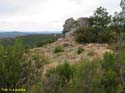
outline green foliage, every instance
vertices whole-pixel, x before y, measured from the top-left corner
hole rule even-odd
[[[117,40],[116,36],[117,37],[120,37],[120,34],[124,34],[123,35],[125,34],[124,30],[125,32],[125,18],[123,16],[122,12],[118,13],[115,13],[115,15],[113,17],[110,15],[109,14],[105,8],[101,7],[100,7],[94,12],[93,16],[90,16],[89,19],[89,27],[85,27],[79,28],[79,29],[76,34],[77,34],[76,37],[76,41],[80,43],[112,43],[112,40]],[[123,40],[125,40],[124,38]]]
[[[107,10],[105,8],[101,7],[99,7],[99,9],[98,7],[96,11],[95,11],[93,16],[91,17],[90,18],[90,25],[95,28],[99,31],[103,31],[108,25],[111,21],[111,16],[109,16]]]
[[[49,41],[39,42],[37,45],[37,47],[42,47],[44,45],[55,42],[57,40],[47,40]]]
[[[70,89],[71,93],[101,93],[101,88],[100,90],[98,85],[100,81],[100,79],[102,75],[101,71],[100,73],[101,67],[101,65],[98,60],[96,61],[91,62],[87,60],[85,61],[81,60],[81,63],[77,65],[75,65],[75,69],[76,67],[75,71],[76,71],[73,78],[72,82],[71,91]]]
[[[73,78],[73,74],[74,72],[72,67],[66,62],[65,63],[60,65],[53,69],[48,70],[47,75],[47,80],[48,81],[44,82],[44,92],[51,93],[64,93],[68,92],[68,90],[69,84],[72,78]]]
[[[105,53],[104,58],[102,62],[102,68],[104,68],[106,70],[117,68],[115,66],[115,56],[113,54],[109,53]]]
[[[125,30],[125,18],[123,16],[122,18],[122,13],[120,12],[121,13],[115,12],[113,18],[112,17],[111,28],[112,30],[118,33],[120,32],[124,32]]]
[[[119,92],[118,87],[119,89],[119,83],[120,83],[118,75],[115,71],[111,70],[110,70],[106,72],[105,71],[102,78],[101,79],[101,85],[100,83],[102,91],[104,91],[104,93],[119,93],[118,90]]]
[[[103,76],[101,79],[101,83],[103,91],[105,91],[105,93],[118,93],[119,90],[118,90],[120,82],[118,70],[116,66],[115,55],[114,55],[110,53],[106,53],[104,56],[104,58],[102,62],[102,70],[104,71]]]
[[[61,77],[59,78],[63,79],[64,83],[68,83],[71,79],[73,76],[73,71],[71,65],[70,67],[70,63],[69,65],[66,61],[64,64],[60,65],[56,68],[57,74]]]
[[[95,38],[94,35],[95,34],[90,33],[89,28],[84,28],[86,27],[82,28],[79,28],[79,29],[76,34],[76,41],[80,43],[84,43],[88,41],[88,42],[92,42],[90,41],[94,40],[93,37]],[[91,36],[91,38],[87,38],[90,36]]]
[[[84,50],[83,48],[79,47],[77,51],[77,54],[81,54]]]
[[[24,86],[27,86],[29,89],[30,91],[32,84],[31,86],[31,82],[33,82],[36,77],[36,76],[40,76],[42,69],[42,68],[45,63],[38,57],[40,56],[35,55],[31,55],[31,53],[27,51],[28,50],[23,47],[20,39],[17,39],[14,46],[11,46],[5,47],[1,45],[0,46],[0,83],[1,87],[6,88],[20,88]]]
[[[79,31],[75,34],[77,34],[76,39],[77,42],[82,43],[109,43],[112,41],[110,40],[115,40],[115,36],[113,32],[114,31],[110,31],[112,30],[107,29],[103,31],[98,31],[94,28],[90,28],[92,27],[88,28],[83,28],[79,29]]]
[[[54,53],[64,52],[63,48],[61,46],[57,46],[54,51]]]
[[[81,60],[81,63],[79,65],[75,65],[75,71],[74,75],[71,86],[72,85],[70,89],[71,89],[69,93],[89,93],[87,92],[92,93],[121,93],[122,89],[121,87],[121,83],[118,70],[116,63],[117,61],[116,62],[117,57],[113,54],[109,53],[106,53],[103,60],[87,61],[82,62]]]
[[[89,27],[80,28],[79,31],[77,31],[76,41],[80,43],[97,43],[95,42],[100,43],[109,43],[113,37],[112,33],[113,33],[109,28],[109,26],[111,22],[111,16],[109,15],[108,14],[107,10],[105,8],[101,7],[99,7],[94,13],[94,15],[89,18]]]

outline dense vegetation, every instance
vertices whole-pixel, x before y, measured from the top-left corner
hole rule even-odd
[[[101,7],[100,7],[94,12],[93,16],[91,16],[87,19],[89,19],[89,26],[87,27],[79,28],[79,30],[75,33],[77,34],[76,38],[76,42],[77,41],[80,43],[92,43],[90,42],[97,43],[110,43],[113,41],[111,40],[116,41],[118,36],[119,38],[121,34],[124,36],[125,36],[125,17],[121,15],[123,14],[121,12],[119,13],[116,12],[114,15],[114,16],[109,15],[109,14],[105,8]]]
[[[22,45],[21,40],[17,39],[14,45],[15,46],[9,46],[5,47],[2,45],[0,45],[0,92],[9,92],[9,93],[13,91],[12,89],[14,89],[14,92],[17,89],[21,89],[23,88],[27,90],[27,92],[29,91],[33,91],[31,89],[33,85],[36,85],[37,87],[37,83],[36,80],[40,80],[40,78],[43,66],[45,64],[48,62],[44,57],[42,58],[41,59],[38,55],[30,53],[30,51],[24,47]]]

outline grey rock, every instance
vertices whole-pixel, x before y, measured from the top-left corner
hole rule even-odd
[[[65,38],[72,39],[76,38],[75,37],[75,32],[79,31],[79,28],[86,27],[90,26],[89,25],[89,23],[88,18],[85,18],[81,17],[76,20],[76,21],[72,18],[70,18],[66,20],[64,25],[63,26],[63,31],[65,35]]]
[[[125,0],[121,0],[121,1],[120,5],[123,10],[125,10]]]
[[[63,26],[64,29],[63,30],[64,33],[69,32],[72,26],[75,22],[76,21],[72,18],[70,18],[66,20],[64,25]]]
[[[89,25],[88,22],[88,18],[84,18],[83,17],[79,18],[76,20],[78,23],[80,27],[85,27]]]
[[[121,5],[122,11],[121,13],[123,18],[125,18],[125,0],[121,0],[120,7]]]

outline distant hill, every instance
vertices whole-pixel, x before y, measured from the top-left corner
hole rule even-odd
[[[56,31],[50,32],[46,31],[42,32],[19,32],[13,31],[15,32],[0,32],[0,38],[13,38],[21,36],[24,36],[38,34],[49,34],[60,33],[62,32]]]
[[[6,45],[4,46],[13,45],[16,39],[16,38],[20,38],[23,42],[24,47],[25,46],[36,47],[44,46],[43,45],[48,43],[53,42],[59,38],[60,36],[61,38],[61,34],[57,33],[56,35],[51,33],[50,34],[44,33],[45,34],[39,33],[41,34],[37,33],[38,34],[34,33],[29,34],[31,33],[12,33],[14,34],[10,33],[9,34],[8,32],[6,36],[4,32],[5,37],[4,35],[4,37],[2,36],[4,38],[0,38],[0,42],[4,45]],[[8,38],[7,36],[8,35]]]

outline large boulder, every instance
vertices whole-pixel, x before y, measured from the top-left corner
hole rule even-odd
[[[66,20],[64,25],[63,26],[63,33],[65,34],[65,38],[72,39],[74,39],[75,35],[75,32],[79,31],[79,28],[86,27],[88,27],[89,23],[88,18],[85,18],[81,17],[76,20],[76,21],[72,18],[70,18]]]
[[[89,25],[88,18],[84,18],[82,17],[80,18],[79,18],[75,21],[78,23],[79,27],[87,27]]]
[[[69,32],[72,27],[72,26],[75,22],[76,21],[72,18],[68,18],[65,22],[65,24],[63,26],[64,29],[63,30],[64,33]]]

